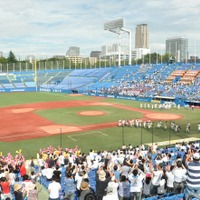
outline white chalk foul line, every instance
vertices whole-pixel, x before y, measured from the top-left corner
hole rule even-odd
[[[78,141],[70,136],[67,137],[74,141]]]
[[[108,135],[100,131],[97,132],[101,134],[101,135],[108,136]]]

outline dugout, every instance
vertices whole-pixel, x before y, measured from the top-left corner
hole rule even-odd
[[[161,96],[157,95],[153,97],[153,101],[159,101],[160,103],[169,102],[175,102],[176,97],[175,99],[175,97]]]
[[[192,106],[196,107],[200,107],[200,101],[195,101],[185,100],[185,104],[189,105],[191,107]]]

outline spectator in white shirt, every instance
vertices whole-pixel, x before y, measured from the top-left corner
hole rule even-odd
[[[166,168],[166,174],[165,172],[167,179],[167,188],[166,192],[168,193],[172,193],[173,191],[174,177],[173,173],[172,172],[172,171],[174,167],[175,166],[169,166],[169,164]]]
[[[178,194],[183,193],[184,189],[185,182],[186,178],[186,171],[187,173],[186,169],[182,163],[181,159],[178,159],[172,172],[174,176],[174,185],[173,183],[174,188],[173,192],[176,194]]]

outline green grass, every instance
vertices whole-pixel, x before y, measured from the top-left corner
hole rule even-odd
[[[165,141],[169,141],[169,136],[171,140],[178,140],[190,137],[199,137],[200,135],[197,131],[197,125],[199,122],[200,110],[198,109],[193,110],[181,108],[181,110],[173,109],[169,110],[157,111],[158,112],[182,114],[184,118],[175,122],[180,124],[182,128],[181,132],[175,134],[168,130],[166,131],[160,130],[155,128],[149,131],[139,128],[131,128],[127,127],[121,128],[117,127],[105,129],[77,133],[52,135],[52,136],[6,143],[4,142],[0,142],[0,150],[4,155],[9,152],[15,155],[15,151],[21,149],[26,158],[35,157],[41,148],[45,148],[49,146],[57,147],[61,145],[64,149],[65,147],[74,148],[77,144],[81,150],[86,153],[91,149],[100,150],[106,149],[108,150],[112,150],[120,147],[124,141],[125,144],[139,145],[141,142],[146,143]],[[39,115],[57,123],[60,124],[86,125],[87,124],[111,122],[121,119],[137,118],[143,116],[139,113],[121,109],[110,106],[88,106],[86,107],[78,107],[46,110],[42,110],[35,112]],[[10,106],[13,105],[40,102],[79,100],[87,101],[95,98],[94,97],[84,96],[70,96],[65,94],[55,93],[44,93],[2,93],[0,100],[0,107]],[[105,102],[114,103],[139,108],[140,102],[105,98],[101,98],[101,101]],[[81,116],[77,115],[78,112],[87,110],[100,110],[106,112],[106,116],[99,116],[95,117],[91,116]],[[185,126],[188,120],[192,126],[192,132],[188,135],[185,134]],[[8,125],[9,126],[13,125],[11,121]],[[156,127],[156,121],[154,125]]]
[[[123,118],[127,119],[139,117],[143,116],[139,113],[127,110],[125,110],[111,106],[85,106],[83,107],[78,107],[64,108],[58,109],[42,110],[35,112],[39,115],[52,121],[53,121],[58,124],[82,125],[93,124],[108,122],[118,121],[118,120]],[[88,111],[94,111],[92,110],[98,111],[102,111],[106,114],[105,115],[95,116],[96,117],[92,116],[79,115],[79,112]]]

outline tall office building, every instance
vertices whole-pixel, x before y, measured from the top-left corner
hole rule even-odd
[[[70,46],[68,50],[67,51],[66,55],[69,56],[79,56],[80,54],[80,48],[75,46]]]
[[[168,53],[172,56],[174,56],[177,62],[183,62],[187,61],[188,57],[188,39],[187,39],[183,37],[177,37],[179,38],[175,38],[167,39],[166,42],[166,53]]]
[[[100,58],[101,52],[102,51],[91,51],[90,56],[91,57],[93,57]]]
[[[139,24],[138,26],[137,24],[135,35],[135,48],[138,49],[138,48],[147,49],[149,48],[149,36],[148,25],[146,24]]]

